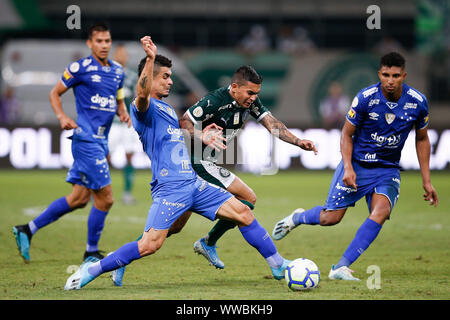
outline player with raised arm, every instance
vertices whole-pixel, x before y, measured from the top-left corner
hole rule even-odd
[[[196,146],[194,139],[198,139],[202,144],[201,153],[194,149],[190,156],[194,169],[199,176],[207,181],[227,190],[243,203],[253,210],[256,202],[256,196],[253,190],[235,174],[216,164],[220,151],[226,148],[226,143],[232,140],[250,117],[260,123],[273,135],[286,142],[299,147],[305,150],[317,152],[313,142],[309,140],[301,139],[292,134],[282,122],[275,118],[267,108],[263,105],[258,97],[260,92],[263,79],[251,66],[241,66],[235,72],[229,85],[211,92],[187,110],[180,121],[181,128],[187,130],[193,140],[192,145]],[[224,233],[236,226],[235,222],[224,220],[219,220],[206,236],[194,242],[194,251],[202,255],[213,265],[217,268],[223,269],[225,265],[218,257],[216,249],[216,243]]]
[[[337,264],[332,266],[329,275],[329,279],[358,280],[349,268],[377,237],[385,221],[390,218],[391,212],[399,197],[400,185],[400,159],[402,149],[411,130],[415,127],[416,150],[421,171],[424,193],[424,199],[434,206],[438,206],[438,196],[431,182],[429,165],[430,155],[430,144],[427,132],[429,120],[428,104],[425,96],[415,89],[405,84],[405,59],[398,53],[392,52],[381,57],[378,74],[380,82],[363,89],[356,95],[348,112],[341,136],[341,149],[342,159],[335,172],[325,205],[317,206],[305,211],[300,208],[276,224],[272,233],[274,239],[280,240],[296,227],[303,224],[327,226],[334,225],[340,222],[349,207],[354,206],[357,201],[365,195],[370,214],[358,230],[354,238]]]
[[[124,73],[120,64],[108,59],[112,41],[110,31],[105,24],[100,23],[89,27],[87,45],[91,50],[91,55],[70,64],[64,72],[61,79],[53,88],[50,93],[50,102],[63,130],[73,130],[72,141],[72,153],[74,160],[65,180],[73,185],[71,193],[54,201],[37,217],[27,224],[12,227],[20,254],[27,263],[30,259],[29,250],[32,236],[40,229],[57,220],[64,215],[76,209],[85,207],[93,195],[94,203],[90,212],[87,225],[88,229],[87,244],[83,259],[101,259],[103,256],[98,249],[98,244],[104,225],[105,218],[113,204],[113,197],[109,167],[106,159],[108,152],[108,135],[113,118],[117,114],[122,122],[126,122],[131,126],[131,121],[124,102],[122,89],[123,85]],[[71,88],[74,90],[77,115],[76,122],[66,115],[62,107],[61,96]]]
[[[151,160],[153,179],[151,183],[151,189],[153,201],[149,211],[147,221],[142,238],[124,245],[103,259],[97,262],[86,262],[66,281],[65,290],[79,289],[103,273],[121,268],[135,260],[154,253],[160,249],[175,221],[187,211],[192,211],[212,220],[217,218],[233,220],[237,224],[245,240],[259,251],[270,266],[274,278],[278,280],[284,278],[284,270],[290,261],[283,258],[278,252],[270,236],[254,217],[250,209],[225,190],[197,177],[191,165],[187,149],[175,110],[161,99],[168,96],[172,83],[171,61],[165,57],[157,54],[157,48],[148,35],[140,39],[146,56],[140,63],[137,96],[130,108],[133,125],[139,135],[144,150]]]

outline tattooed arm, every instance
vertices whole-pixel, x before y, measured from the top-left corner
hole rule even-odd
[[[147,55],[146,63],[143,69],[139,78],[136,91],[137,91],[137,96],[135,104],[137,108],[140,112],[144,112],[148,109],[150,100],[150,94],[152,85],[153,73],[154,60],[156,55],[157,49],[155,45],[149,36],[146,36],[140,39],[144,50]]]
[[[304,139],[300,139],[290,132],[286,126],[280,121],[270,114],[268,114],[262,118],[260,122],[271,134],[276,136],[283,141],[299,147],[305,150],[310,151],[314,151],[315,154],[317,154],[316,148],[313,142],[309,140]]]

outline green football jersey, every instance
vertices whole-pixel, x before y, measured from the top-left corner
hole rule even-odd
[[[232,97],[229,92],[230,86],[223,87],[209,93],[186,111],[195,126],[201,126],[202,129],[213,123],[223,128],[223,132],[227,142],[233,140],[250,115],[258,122],[270,112],[261,102],[259,98],[248,108],[240,107]],[[216,162],[218,154],[213,151],[202,155],[202,160],[206,160]],[[192,160],[198,160],[198,156],[193,154]],[[208,146],[203,144],[202,151]]]

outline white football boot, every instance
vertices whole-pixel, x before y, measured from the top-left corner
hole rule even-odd
[[[306,211],[302,208],[296,208],[298,209],[294,210],[292,214],[277,222],[273,230],[272,235],[273,239],[276,240],[280,240],[285,237],[288,233],[296,227],[296,226],[293,221],[293,217],[296,213],[300,213]]]
[[[334,280],[345,280],[356,281],[360,281],[360,279],[356,278],[351,274],[355,271],[353,270],[352,270],[346,266],[343,266],[339,268],[335,269],[335,265],[332,265],[331,269],[329,273],[328,278]]]

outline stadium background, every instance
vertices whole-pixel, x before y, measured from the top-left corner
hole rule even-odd
[[[264,129],[249,123],[238,139],[234,161],[223,161],[227,164],[238,163],[235,169],[257,173],[276,173],[278,168],[334,169],[340,157],[338,144],[340,123],[326,122],[326,115],[321,115],[320,106],[328,94],[330,85],[338,83],[345,99],[350,100],[363,87],[378,81],[376,73],[380,54],[396,49],[407,57],[408,83],[427,95],[431,111],[430,136],[433,147],[431,162],[432,169],[448,169],[450,140],[450,57],[449,1],[431,0],[366,1],[344,0],[337,4],[333,1],[255,0],[204,1],[200,0],[106,1],[2,0],[0,14],[1,76],[2,110],[0,114],[0,167],[22,169],[54,169],[70,167],[71,161],[67,132],[62,133],[48,101],[48,93],[69,63],[90,53],[85,45],[86,29],[92,22],[105,21],[111,26],[114,47],[120,43],[125,44],[130,56],[128,67],[134,69],[142,55],[138,39],[145,34],[151,34],[161,51],[174,59],[175,84],[169,101],[180,111],[206,92],[227,84],[233,71],[242,64],[251,64],[264,76],[260,97],[275,115],[298,134],[316,141],[321,151],[316,157],[270,137]],[[412,134],[404,151],[402,166],[406,169],[418,169]],[[380,29],[369,29],[367,22],[372,13],[368,8],[372,3],[379,6],[381,20]],[[68,29],[73,10],[67,9],[76,4],[81,14],[79,29]],[[73,93],[62,96],[64,110],[70,116],[75,117]],[[132,160],[136,168],[148,168],[149,164],[144,154],[136,154]],[[126,161],[120,149],[112,158],[113,167],[121,168]],[[259,144],[250,143],[256,136]]]

